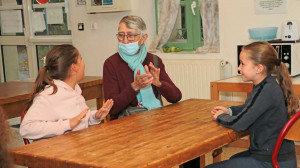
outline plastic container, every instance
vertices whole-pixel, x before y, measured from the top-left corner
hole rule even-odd
[[[270,40],[276,38],[278,27],[257,27],[259,28],[254,28],[248,29],[249,34],[251,39],[258,40]]]

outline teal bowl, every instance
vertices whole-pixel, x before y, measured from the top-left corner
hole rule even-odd
[[[254,28],[248,29],[249,34],[251,39],[258,40],[270,40],[276,38],[278,27],[257,27],[259,28]]]

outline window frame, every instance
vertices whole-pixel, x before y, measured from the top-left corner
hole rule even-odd
[[[185,1],[180,0],[180,6],[184,6],[185,8],[186,27],[187,31],[187,42],[168,42],[164,45],[169,47],[172,46],[176,47],[180,47],[184,50],[194,50],[199,47],[203,46],[204,42],[203,43],[202,33],[202,29],[201,18],[198,1],[194,0],[184,0]],[[158,4],[157,0],[155,0],[155,8],[156,28],[156,34],[158,34]],[[191,3],[194,1],[196,2],[196,7],[194,8],[195,12],[194,16],[191,9]]]
[[[29,75],[29,79],[35,79],[38,73],[38,65],[37,54],[36,50],[38,45],[53,45],[68,44],[72,44],[72,34],[68,35],[58,35],[36,36],[32,29],[32,17],[31,13],[33,12],[33,8],[64,7],[66,8],[66,2],[51,3],[45,4],[33,4],[31,0],[22,0],[22,5],[4,6],[0,6],[0,11],[7,10],[18,10],[22,9],[23,11],[22,16],[23,14],[24,31],[24,35],[18,36],[14,36],[0,35],[0,46],[11,45],[25,45],[27,50],[28,60]],[[4,71],[5,73],[3,62],[2,47],[0,47],[0,82],[5,82],[4,75]]]

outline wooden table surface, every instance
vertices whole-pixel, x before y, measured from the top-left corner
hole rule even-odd
[[[13,81],[15,82],[10,82],[0,83],[0,105],[3,109],[9,119],[10,118],[19,117],[25,106],[30,97],[32,89],[34,85],[34,81]],[[86,100],[95,99],[97,100],[97,104],[98,108],[101,107],[103,100],[102,87],[103,81],[102,77],[90,76],[86,76],[83,80],[79,82],[79,84],[82,90],[82,94],[85,98]]]
[[[211,82],[210,84],[211,88],[211,99],[214,100],[219,100],[219,93],[222,92],[246,92],[248,96],[252,90],[253,86],[253,83],[251,82],[243,82],[241,76],[239,75],[237,76],[236,76],[220,80]],[[292,80],[295,91],[297,95],[300,95],[300,76],[295,76],[297,77],[292,77]]]
[[[212,120],[210,112],[213,107],[217,105],[229,106],[242,104],[239,102],[190,99],[181,102],[131,116],[90,127],[80,131],[62,135],[33,143],[32,144],[11,149],[12,156],[16,164],[21,165],[28,166],[32,168],[37,167],[57,167],[64,168],[91,167],[95,168],[101,167],[122,168],[151,167],[155,168],[160,167],[170,167],[175,166],[202,155],[236,140],[247,134],[246,132],[238,133],[230,129],[219,126],[216,122]]]

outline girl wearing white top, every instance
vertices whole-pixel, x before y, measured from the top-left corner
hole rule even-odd
[[[20,133],[23,138],[35,140],[57,136],[72,131],[80,130],[86,128],[90,125],[98,124],[106,117],[113,105],[113,100],[107,100],[103,106],[98,110],[90,111],[85,102],[85,100],[81,94],[81,89],[77,83],[84,78],[84,73],[85,65],[79,52],[73,45],[60,45],[54,47],[47,53],[45,65],[40,71],[36,80],[32,96],[27,107],[27,112],[20,126]]]

